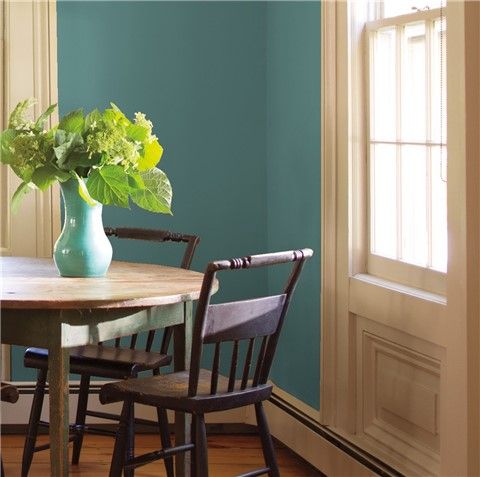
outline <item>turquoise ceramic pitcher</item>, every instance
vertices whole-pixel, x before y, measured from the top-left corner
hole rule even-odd
[[[104,232],[102,217],[102,204],[97,204],[93,206],[88,205],[80,196],[78,192],[78,183],[74,178],[61,184],[61,189],[64,205],[64,222],[63,229],[54,247],[54,260],[61,276],[70,277],[101,277],[105,275],[111,262],[112,256],[112,246]]]

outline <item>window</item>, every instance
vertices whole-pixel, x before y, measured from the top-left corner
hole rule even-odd
[[[415,1],[413,0],[410,2],[406,0],[384,0],[380,4],[383,9],[383,13],[381,14],[381,18],[386,18],[393,17],[410,13],[414,11],[423,11],[442,7],[446,1],[439,0],[425,0]]]
[[[368,272],[432,291],[443,291],[433,283],[441,280],[447,266],[446,139],[446,85],[445,20],[440,9],[417,12],[367,23],[368,49],[368,84],[369,104],[367,148],[369,175],[369,249]],[[425,275],[410,282],[410,277],[419,273]],[[385,12],[393,3],[387,1],[383,5]]]

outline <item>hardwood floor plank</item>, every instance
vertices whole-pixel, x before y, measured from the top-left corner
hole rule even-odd
[[[259,438],[254,435],[212,435],[208,437],[209,455],[209,467],[210,477],[225,477],[232,476],[247,472],[263,465],[263,457]],[[71,466],[70,475],[78,477],[108,476],[113,445],[113,439],[108,437],[87,435],[84,442],[79,466]],[[282,477],[320,477],[322,474],[311,467],[284,446],[277,444],[276,451]],[[14,477],[20,475],[24,436],[16,435],[3,435],[1,440],[2,456],[7,477]],[[49,451],[43,451],[35,454],[30,474],[33,477],[50,477]],[[136,439],[136,451],[139,454],[159,448],[159,436],[151,434],[137,434]],[[136,470],[135,477],[165,477],[163,461],[159,461]],[[47,436],[39,436],[39,444],[47,441]]]

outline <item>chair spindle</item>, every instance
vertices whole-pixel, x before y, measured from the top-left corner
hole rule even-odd
[[[216,394],[217,390],[218,382],[219,371],[220,351],[221,342],[217,342],[215,345],[215,351],[212,369],[211,382],[211,387],[210,394],[212,395]]]
[[[255,338],[251,338],[249,341],[248,349],[246,354],[245,361],[242,378],[241,386],[241,390],[244,390],[246,388],[248,381],[252,359],[253,352],[255,340]]]
[[[153,345],[154,340],[155,336],[155,331],[157,330],[151,330],[148,332],[146,345],[145,350],[148,352],[150,352]]]
[[[253,382],[253,386],[257,386],[259,382],[260,377],[263,366],[265,355],[266,348],[267,346],[268,336],[264,336],[262,340],[260,349],[257,358],[257,363],[254,376]]]
[[[235,339],[234,343],[232,353],[231,365],[229,379],[228,388],[228,392],[232,392],[234,390],[236,374],[236,371],[238,359],[238,349],[239,341]]]
[[[130,345],[130,349],[135,349],[136,344],[138,336],[138,334],[135,334],[131,335]]]

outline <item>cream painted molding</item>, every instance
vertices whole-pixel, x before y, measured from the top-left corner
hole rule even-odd
[[[313,431],[296,419],[275,405],[267,401],[265,405],[265,410],[269,423],[271,434],[316,468],[329,477],[372,477],[377,475],[341,450]]]
[[[1,105],[0,126],[2,130],[6,125],[9,114],[18,101],[33,96],[39,101],[34,110],[36,117],[51,104],[58,103],[57,72],[56,1],[22,0],[24,1],[2,0],[0,7],[0,29],[1,33],[0,60],[2,67],[0,78],[0,91]],[[45,257],[51,257],[54,243],[60,232],[60,208],[59,187],[55,186],[46,192],[34,191],[25,198],[17,214],[11,214],[9,205],[10,199],[20,181],[13,172],[4,165],[0,165],[0,201],[1,205],[0,226],[0,255],[11,255]],[[9,347],[2,346],[1,354],[2,358],[1,373],[3,379],[10,379],[10,358]],[[58,112],[52,115],[49,125],[58,122]]]
[[[441,476],[478,476],[480,472],[480,459],[478,450],[480,446],[480,333],[479,325],[480,299],[480,221],[479,206],[480,200],[479,167],[480,141],[478,132],[480,127],[480,98],[478,86],[480,79],[480,38],[478,27],[480,20],[480,4],[475,1],[456,0],[447,2],[447,89],[447,108],[449,121],[447,126],[448,144],[448,241],[449,253],[447,287],[447,313],[444,323],[447,351],[442,387],[441,412]]]
[[[376,476],[376,474],[293,416],[268,400],[264,405],[271,433],[276,438],[324,474],[330,477],[341,477],[352,476],[359,477]],[[309,406],[285,391],[275,386],[273,391],[275,400],[281,399],[289,408],[306,416],[316,423],[319,417],[319,411]],[[247,408],[246,423],[256,425],[254,407]]]
[[[33,394],[21,392],[19,400],[14,406],[7,404],[1,402],[1,422],[5,425],[27,425],[33,398]],[[217,413],[212,413],[207,416],[207,423],[246,423],[246,408],[239,409]],[[89,408],[94,411],[101,412],[111,412],[120,414],[122,405],[118,403],[106,405],[102,405],[98,399],[98,394],[91,394],[89,398]],[[137,405],[135,412],[136,417],[149,420],[156,421],[157,417],[155,408],[148,406]],[[78,394],[69,394],[69,416],[74,417],[76,413]],[[44,402],[42,416],[43,420],[48,421],[49,397],[47,392]],[[97,423],[111,423],[114,422],[91,417],[87,417],[87,424]],[[17,384],[20,388],[28,386],[29,390],[34,389],[35,382],[18,382]],[[70,381],[71,385],[78,389],[79,385],[79,381]],[[107,382],[96,381],[91,383],[95,386],[99,386]],[[173,413],[169,413],[169,421],[173,423]]]
[[[3,0],[2,5],[3,36],[2,47],[3,76],[2,101],[2,128],[6,123],[9,114],[19,100],[34,97],[39,101],[33,110],[36,116],[52,103],[58,103],[57,80],[56,9],[55,1],[43,1],[33,0],[25,1]],[[9,200],[19,183],[19,179],[8,169],[2,166],[1,176],[2,194],[1,236],[0,251],[2,255],[13,255],[47,257],[51,256],[54,243],[60,231],[60,211],[59,188],[55,187],[44,193],[38,191],[27,195],[17,214],[11,214],[9,208]],[[50,124],[58,122],[58,114],[56,113],[50,118]]]
[[[336,129],[336,55],[336,2],[321,2],[321,149],[321,288],[321,327],[320,366],[321,370],[320,391],[321,400],[320,419],[323,424],[330,425],[334,424],[336,391],[335,386],[335,327],[336,301],[335,292],[336,270],[336,211],[334,206],[336,202],[336,156],[337,152]]]
[[[294,396],[283,390],[270,381],[270,383],[274,386],[273,391],[274,395],[287,403],[292,407],[307,416],[311,419],[316,422],[320,422],[319,419],[320,415],[319,410],[313,408]]]

